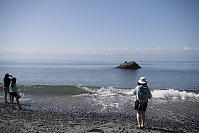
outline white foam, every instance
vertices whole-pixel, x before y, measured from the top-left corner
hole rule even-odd
[[[23,101],[27,101],[31,99],[29,98],[22,98],[19,100]]]
[[[109,87],[105,88],[107,87],[95,88],[82,87],[78,87],[80,88],[87,91],[97,95],[106,96],[112,96],[120,94],[124,95],[129,93],[129,90],[115,88],[111,86]]]
[[[93,93],[95,93],[95,91],[94,90],[87,87],[76,86],[79,88],[86,91]]]
[[[151,90],[152,96],[153,98],[162,99],[171,99],[175,100],[176,99],[180,99],[184,100],[188,98],[191,99],[199,99],[199,94],[197,94],[193,92],[189,92],[176,90],[172,89],[167,89],[169,90]],[[129,96],[127,95],[131,96],[135,94],[133,94],[134,89],[121,89],[115,88],[111,86],[106,88],[105,87],[97,88],[93,89],[95,88],[81,87],[80,88],[92,93],[96,95],[103,96],[109,96],[122,95]]]
[[[131,90],[125,93],[128,95],[135,95],[133,93],[135,89],[133,89]]]
[[[110,95],[114,95],[114,93],[115,89],[114,89],[110,87],[111,88],[106,88],[102,87],[97,89],[95,88],[96,89],[92,88],[84,87],[78,87],[86,91],[90,92],[94,94],[105,96]]]
[[[152,93],[153,98],[158,98],[163,99],[167,98],[165,99],[174,99],[172,100],[179,99],[183,99],[183,100],[188,98],[195,99],[199,99],[199,94],[198,94],[191,92],[182,91],[171,89],[167,89],[169,90],[153,90]]]
[[[96,91],[97,93],[97,94],[105,96],[110,96],[117,95],[118,94],[118,90],[115,88],[111,86],[107,88],[102,87]]]

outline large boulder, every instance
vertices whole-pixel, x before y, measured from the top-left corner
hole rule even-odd
[[[115,67],[115,68],[124,69],[137,69],[141,68],[135,61],[127,62],[125,61],[124,63],[120,64],[120,65]]]

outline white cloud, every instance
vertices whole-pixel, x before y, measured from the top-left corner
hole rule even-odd
[[[83,47],[75,48],[69,48],[64,50],[64,53],[67,54],[92,54],[96,53],[97,49],[95,48],[94,48],[87,46],[81,46]]]
[[[152,52],[159,51],[165,51],[169,50],[161,47],[153,47],[151,48],[136,48],[136,51],[142,51],[147,52],[154,51]]]
[[[125,50],[129,50],[129,48],[122,48],[122,50],[127,51]]]
[[[190,51],[195,50],[193,51],[198,50],[199,50],[199,48],[195,48],[187,47],[182,48],[187,51]]]
[[[161,58],[172,57],[170,58],[177,57],[197,57],[199,56],[198,52],[199,48],[195,48],[185,47],[180,49],[156,47],[148,48],[125,48],[127,47],[119,48],[99,48],[87,46],[83,46],[78,48],[58,49],[54,49],[54,51],[48,50],[41,52],[42,51],[34,52],[22,52],[18,51],[18,52],[0,50],[0,60],[9,59],[15,59],[13,58],[20,59],[79,59],[84,58],[82,59],[93,58],[97,58],[101,57],[106,58],[127,58],[131,57],[136,58],[145,58],[143,57],[152,58]]]

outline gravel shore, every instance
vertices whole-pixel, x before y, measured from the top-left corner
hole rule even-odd
[[[170,119],[163,117],[156,119],[155,117],[155,113],[150,107],[147,112],[146,129],[138,129],[135,114],[136,113],[130,106],[126,109],[130,111],[122,112],[111,110],[101,111],[98,105],[86,104],[86,97],[69,97],[67,98],[55,98],[50,100],[48,98],[41,100],[33,100],[21,101],[22,107],[24,109],[20,110],[16,109],[12,110],[11,105],[3,102],[3,98],[0,98],[0,133],[13,133],[42,132],[54,133],[55,132],[60,133],[64,132],[71,133],[87,133],[85,132],[101,133],[105,132],[106,133],[147,133],[151,132],[156,133],[182,133],[189,132],[198,133],[199,129],[198,121],[189,120],[185,122],[178,121]],[[198,117],[197,115],[193,117]]]

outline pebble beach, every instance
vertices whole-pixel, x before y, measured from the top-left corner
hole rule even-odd
[[[116,108],[110,107],[105,108],[101,106],[96,104],[92,104],[93,100],[98,98],[94,96],[79,96],[77,97],[69,96],[66,97],[60,97],[37,99],[24,101],[20,101],[22,105],[22,110],[12,109],[10,104],[3,101],[3,97],[1,97],[0,108],[0,132],[3,133],[13,132],[20,133],[34,132],[67,133],[123,133],[150,133],[148,132],[157,133],[191,133],[189,132],[197,133],[199,130],[199,125],[198,121],[199,117],[199,113],[195,112],[191,113],[188,108],[181,108],[184,110],[176,109],[180,106],[185,107],[184,104],[188,104],[193,107],[193,109],[197,110],[199,103],[194,102],[194,105],[190,105],[191,102],[180,101],[177,106],[173,105],[172,100],[171,102],[155,104],[155,100],[151,101],[147,110],[147,118],[146,123],[144,129],[138,129],[136,119],[136,113],[133,108],[133,104],[121,109],[117,110]],[[177,119],[172,119],[175,117],[179,117],[178,114],[186,115]],[[171,113],[162,111],[166,107]]]

